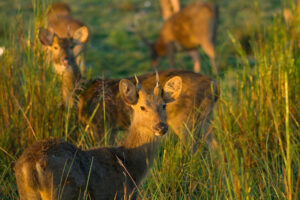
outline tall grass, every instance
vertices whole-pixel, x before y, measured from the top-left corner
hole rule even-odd
[[[300,99],[299,48],[296,43],[297,38],[291,38],[289,29],[283,22],[281,16],[274,16],[271,25],[260,30],[261,38],[252,40],[251,47],[254,53],[255,65],[250,65],[245,54],[234,39],[232,45],[237,48],[238,58],[242,62],[233,69],[227,69],[223,78],[219,78],[220,94],[218,105],[215,109],[215,116],[212,124],[214,134],[218,142],[218,148],[214,151],[204,146],[194,153],[189,140],[184,144],[171,134],[165,138],[153,168],[139,191],[142,199],[282,199],[295,200],[299,199],[300,167],[300,138],[299,121]],[[22,151],[35,140],[51,137],[60,137],[79,145],[84,149],[97,145],[87,134],[84,127],[77,123],[73,111],[62,108],[59,86],[59,81],[52,71],[51,65],[47,63],[35,34],[40,24],[45,1],[33,1],[35,17],[30,19],[30,23],[24,23],[22,11],[18,12],[17,23],[8,26],[3,40],[7,50],[0,60],[0,199],[18,199],[13,169],[14,163]]]

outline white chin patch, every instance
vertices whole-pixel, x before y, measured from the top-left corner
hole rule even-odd
[[[55,71],[57,74],[62,75],[65,71],[67,67],[63,66],[65,65],[58,64],[54,64]]]
[[[166,134],[161,134],[157,132],[153,133],[156,135],[154,136],[162,137],[168,134],[168,132],[164,133]]]
[[[159,136],[160,137],[162,135],[157,132],[155,132],[155,136]]]

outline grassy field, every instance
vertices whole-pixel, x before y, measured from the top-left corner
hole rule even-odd
[[[183,144],[171,133],[165,138],[153,168],[140,188],[139,199],[263,199],[279,199],[298,200],[300,196],[300,67],[299,31],[298,36],[284,23],[281,12],[283,7],[294,7],[293,1],[269,0],[265,1],[223,0],[214,0],[220,7],[220,23],[218,28],[217,51],[221,73],[216,79],[220,86],[220,98],[214,114],[213,131],[220,147],[215,152],[203,145],[193,154],[188,140],[187,144]],[[0,1],[0,46],[5,46],[6,52],[0,59],[0,199],[18,199],[13,167],[16,160],[27,146],[36,140],[52,136],[63,138],[85,149],[100,145],[89,138],[82,125],[75,122],[75,113],[61,109],[61,101],[59,82],[52,69],[46,62],[36,35],[44,9],[52,1],[32,0]],[[162,24],[158,0],[145,1],[131,0],[88,0],[82,1],[64,0],[72,6],[74,16],[87,24],[91,32],[91,38],[86,57],[88,69],[85,77],[98,77],[103,75],[107,78],[118,78],[151,71],[147,48],[130,29],[137,15],[139,16],[138,27],[150,41],[155,39]],[[250,45],[253,58],[251,62],[237,39],[246,33],[251,39]],[[192,69],[193,65],[190,56],[180,53],[176,58],[177,68]],[[203,73],[212,76],[207,57],[202,53]],[[168,69],[168,64],[165,58],[160,69]],[[191,1],[185,0],[184,5]]]

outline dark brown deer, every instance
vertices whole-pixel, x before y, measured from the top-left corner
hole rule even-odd
[[[128,199],[128,197],[134,199],[136,195],[134,193],[152,165],[154,159],[160,143],[161,137],[167,133],[168,129],[166,122],[166,104],[175,101],[180,94],[182,86],[182,81],[180,77],[175,76],[167,81],[163,89],[162,89],[158,80],[153,92],[145,90],[138,82],[136,88],[131,81],[124,79],[119,82],[120,95],[125,103],[129,105],[133,111],[133,116],[131,125],[129,129],[129,133],[122,146],[116,147],[97,148],[84,151],[69,143],[59,140],[43,140],[36,143],[26,149],[18,160],[15,167],[15,172],[19,194],[21,200],[31,200],[40,199],[44,200],[53,199],[82,199],[86,196],[96,200],[107,199]]]
[[[54,3],[49,7],[47,18],[48,16],[48,25],[47,29],[61,39],[63,39],[72,38],[77,30],[83,27],[86,27],[86,25],[80,21],[73,18],[71,14],[71,9],[67,4],[63,3]],[[81,74],[84,74],[85,66],[84,55],[83,55],[86,49],[88,39],[87,37],[86,41],[79,43],[74,43],[69,45],[73,49],[76,62],[79,67]]]
[[[119,80],[105,80],[99,79],[91,80],[84,84],[80,84],[81,79],[77,63],[74,60],[73,51],[69,51],[67,45],[63,46],[59,46],[61,43],[54,42],[59,40],[57,36],[46,30],[40,33],[40,38],[41,42],[53,51],[57,51],[53,46],[58,45],[60,50],[64,56],[70,59],[67,63],[67,68],[64,60],[58,60],[57,64],[53,63],[55,68],[59,68],[56,72],[61,77],[62,95],[65,105],[72,107],[74,104],[74,93],[78,94],[78,104],[75,105],[78,112],[78,117],[80,121],[87,125],[98,139],[102,138],[104,134],[106,125],[113,133],[117,130],[122,129],[128,129],[130,122],[130,118],[132,114],[132,109],[124,103],[119,92],[118,85]],[[181,77],[183,81],[182,93],[176,102],[170,103],[167,107],[167,113],[168,115],[167,122],[180,138],[186,136],[193,128],[195,136],[200,136],[200,133],[205,133],[212,116],[211,115],[213,108],[217,98],[217,85],[213,80],[203,75],[189,71],[179,70],[169,70],[160,72],[161,83],[164,85],[167,80],[175,76]],[[155,73],[151,73],[139,76],[142,86],[149,90],[152,89],[155,82]],[[87,37],[88,32],[83,29],[78,31],[72,41],[84,41]],[[129,78],[130,81],[135,84],[134,78]],[[80,92],[76,92],[79,86]]]
[[[139,33],[143,41],[148,45],[151,50],[151,59],[152,67],[158,67],[158,58],[167,55],[169,60],[170,66],[174,67],[174,55],[176,51],[189,51],[194,61],[194,72],[200,72],[201,68],[200,61],[197,49],[200,45],[209,58],[212,66],[213,73],[217,75],[218,71],[216,64],[215,42],[218,14],[218,10],[216,6],[211,3],[193,2],[175,14],[166,21],[160,31],[160,35],[153,45],[148,41]]]

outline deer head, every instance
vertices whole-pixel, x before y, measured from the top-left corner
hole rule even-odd
[[[170,103],[177,99],[181,92],[182,85],[182,81],[180,77],[176,76],[167,81],[163,89],[161,88],[158,75],[157,73],[157,83],[153,91],[153,92],[146,91],[140,84],[136,76],[136,87],[132,82],[128,80],[124,79],[120,81],[119,86],[120,93],[123,99],[126,103],[132,107],[133,111],[133,116],[131,128],[137,129],[145,134],[147,133],[152,134],[154,133],[157,136],[161,136],[167,133],[168,129],[166,122],[166,104]]]
[[[41,28],[39,32],[39,37],[40,41],[51,53],[51,55],[55,70],[57,74],[61,74],[70,66],[76,65],[76,61],[75,60],[77,56],[81,53],[79,49],[78,51],[78,47],[82,46],[88,39],[88,29],[86,26],[82,26],[82,27],[76,30],[72,36],[69,33],[67,38],[61,38],[53,32],[47,29]]]

